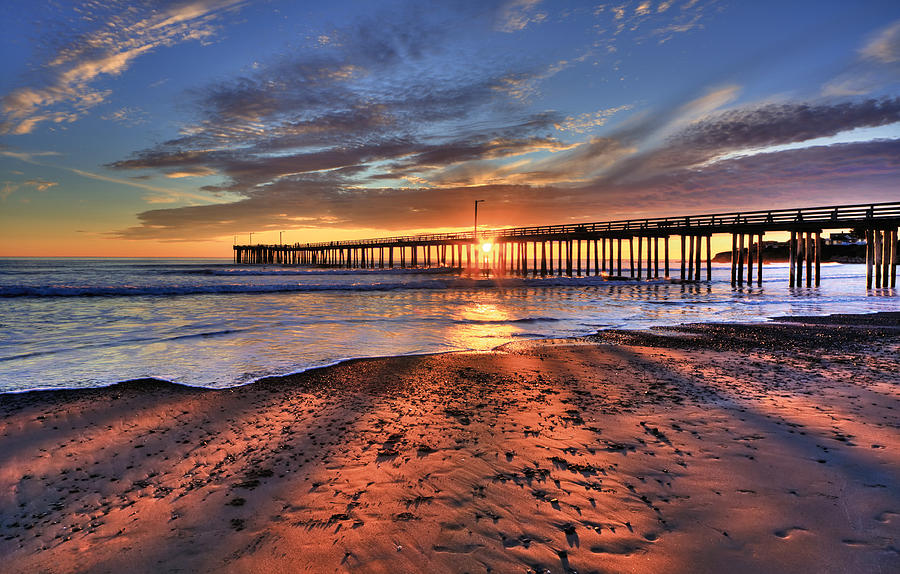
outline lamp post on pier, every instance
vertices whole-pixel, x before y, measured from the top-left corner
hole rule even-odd
[[[483,200],[474,200],[474,216],[473,237],[473,241],[477,243],[477,222],[478,204],[485,201]]]

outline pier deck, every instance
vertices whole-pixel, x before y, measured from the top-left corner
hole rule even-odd
[[[732,234],[731,280],[733,285],[741,285],[752,282],[762,283],[764,234],[774,232],[789,232],[790,287],[801,286],[805,277],[806,286],[819,285],[823,230],[863,229],[866,239],[867,288],[896,287],[896,270],[898,262],[897,236],[900,225],[900,202],[875,203],[622,220],[542,226],[520,227],[455,233],[414,235],[328,242],[269,245],[234,245],[234,263],[328,266],[346,268],[447,267],[471,269],[487,268],[494,273],[527,276],[600,274],[636,278],[670,278],[670,239],[676,235],[680,241],[680,281],[711,280],[711,236],[715,234]],[[489,253],[481,250],[483,242],[492,245]],[[627,265],[623,270],[623,246]],[[662,270],[660,264],[660,242],[662,246]]]

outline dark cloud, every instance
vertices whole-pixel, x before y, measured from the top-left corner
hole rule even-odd
[[[825,105],[785,105],[731,111],[694,122],[657,149],[633,154],[625,137],[596,138],[510,173],[488,160],[535,147],[560,145],[554,138],[484,138],[479,142],[464,140],[429,146],[407,141],[352,150],[271,159],[271,164],[229,162],[226,171],[238,182],[262,181],[273,172],[294,172],[268,185],[242,190],[247,198],[233,204],[154,210],[140,214],[141,225],[121,232],[121,236],[185,239],[226,234],[235,229],[261,229],[290,226],[392,229],[465,226],[471,199],[486,199],[497,209],[492,225],[521,225],[573,220],[607,219],[640,211],[671,214],[674,206],[680,211],[753,208],[761,201],[790,207],[815,189],[819,202],[843,202],[848,188],[867,193],[867,200],[888,199],[885,191],[900,177],[900,140],[842,144],[751,155],[727,160],[709,161],[725,152],[823,137],[858,127],[882,125],[896,121],[898,106],[896,99]],[[427,169],[437,169],[430,188],[360,188],[357,184],[364,171],[369,181],[421,174]],[[366,162],[401,156],[373,175]],[[633,123],[623,133],[652,133]],[[322,171],[342,164],[343,170]],[[534,125],[544,126],[548,117]]]
[[[307,176],[283,180],[236,203],[153,210],[139,214],[140,225],[117,233],[122,238],[152,238],[172,240],[194,240],[231,234],[236,229],[320,228],[324,227],[390,230],[439,227],[463,227],[469,224],[472,199],[485,199],[483,220],[487,226],[528,225],[577,221],[605,220],[624,217],[670,215],[700,211],[758,209],[761,201],[775,209],[809,202],[809,192],[814,190],[819,203],[845,203],[848,191],[867,201],[892,200],[895,194],[892,187],[900,177],[900,140],[822,146],[756,155],[718,162],[702,169],[683,168],[636,183],[613,183],[601,179],[579,186],[494,185],[424,189],[354,189],[333,175]]]
[[[671,143],[675,146],[687,146],[704,150],[725,150],[768,146],[805,141],[816,138],[831,136],[846,130],[863,127],[875,127],[900,122],[900,98],[884,98],[816,105],[799,103],[766,105],[761,107],[729,111],[687,128]]]
[[[671,170],[700,165],[732,152],[796,143],[827,137],[858,128],[882,126],[900,122],[900,97],[816,104],[794,103],[740,108],[712,115],[688,125],[667,140],[663,145],[625,159],[605,174],[608,180],[618,182],[646,179]],[[635,135],[648,136],[647,124],[657,120],[657,115],[629,128],[622,139],[635,142]]]

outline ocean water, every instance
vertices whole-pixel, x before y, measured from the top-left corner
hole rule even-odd
[[[714,266],[712,282],[693,285],[672,284],[664,281],[640,282],[607,281],[598,277],[529,279],[466,278],[441,270],[357,271],[275,267],[237,266],[225,259],[40,259],[0,258],[0,392],[45,388],[93,387],[141,377],[156,377],[188,385],[222,388],[247,383],[264,376],[298,371],[350,358],[473,349],[484,350],[519,339],[581,335],[607,328],[644,328],[688,322],[759,321],[773,316],[900,311],[900,296],[891,289],[865,291],[862,265],[824,264],[821,288],[787,288],[787,264],[766,265],[762,287],[731,288],[729,266]]]

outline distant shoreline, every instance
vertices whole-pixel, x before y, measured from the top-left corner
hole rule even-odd
[[[823,244],[820,262],[827,263],[864,264],[866,255],[866,244],[838,245]],[[763,263],[784,263],[789,261],[789,252],[787,242],[769,242],[763,241]],[[724,251],[715,254],[712,261],[720,263],[731,263],[731,251]],[[755,248],[752,254],[755,259],[757,255]]]

